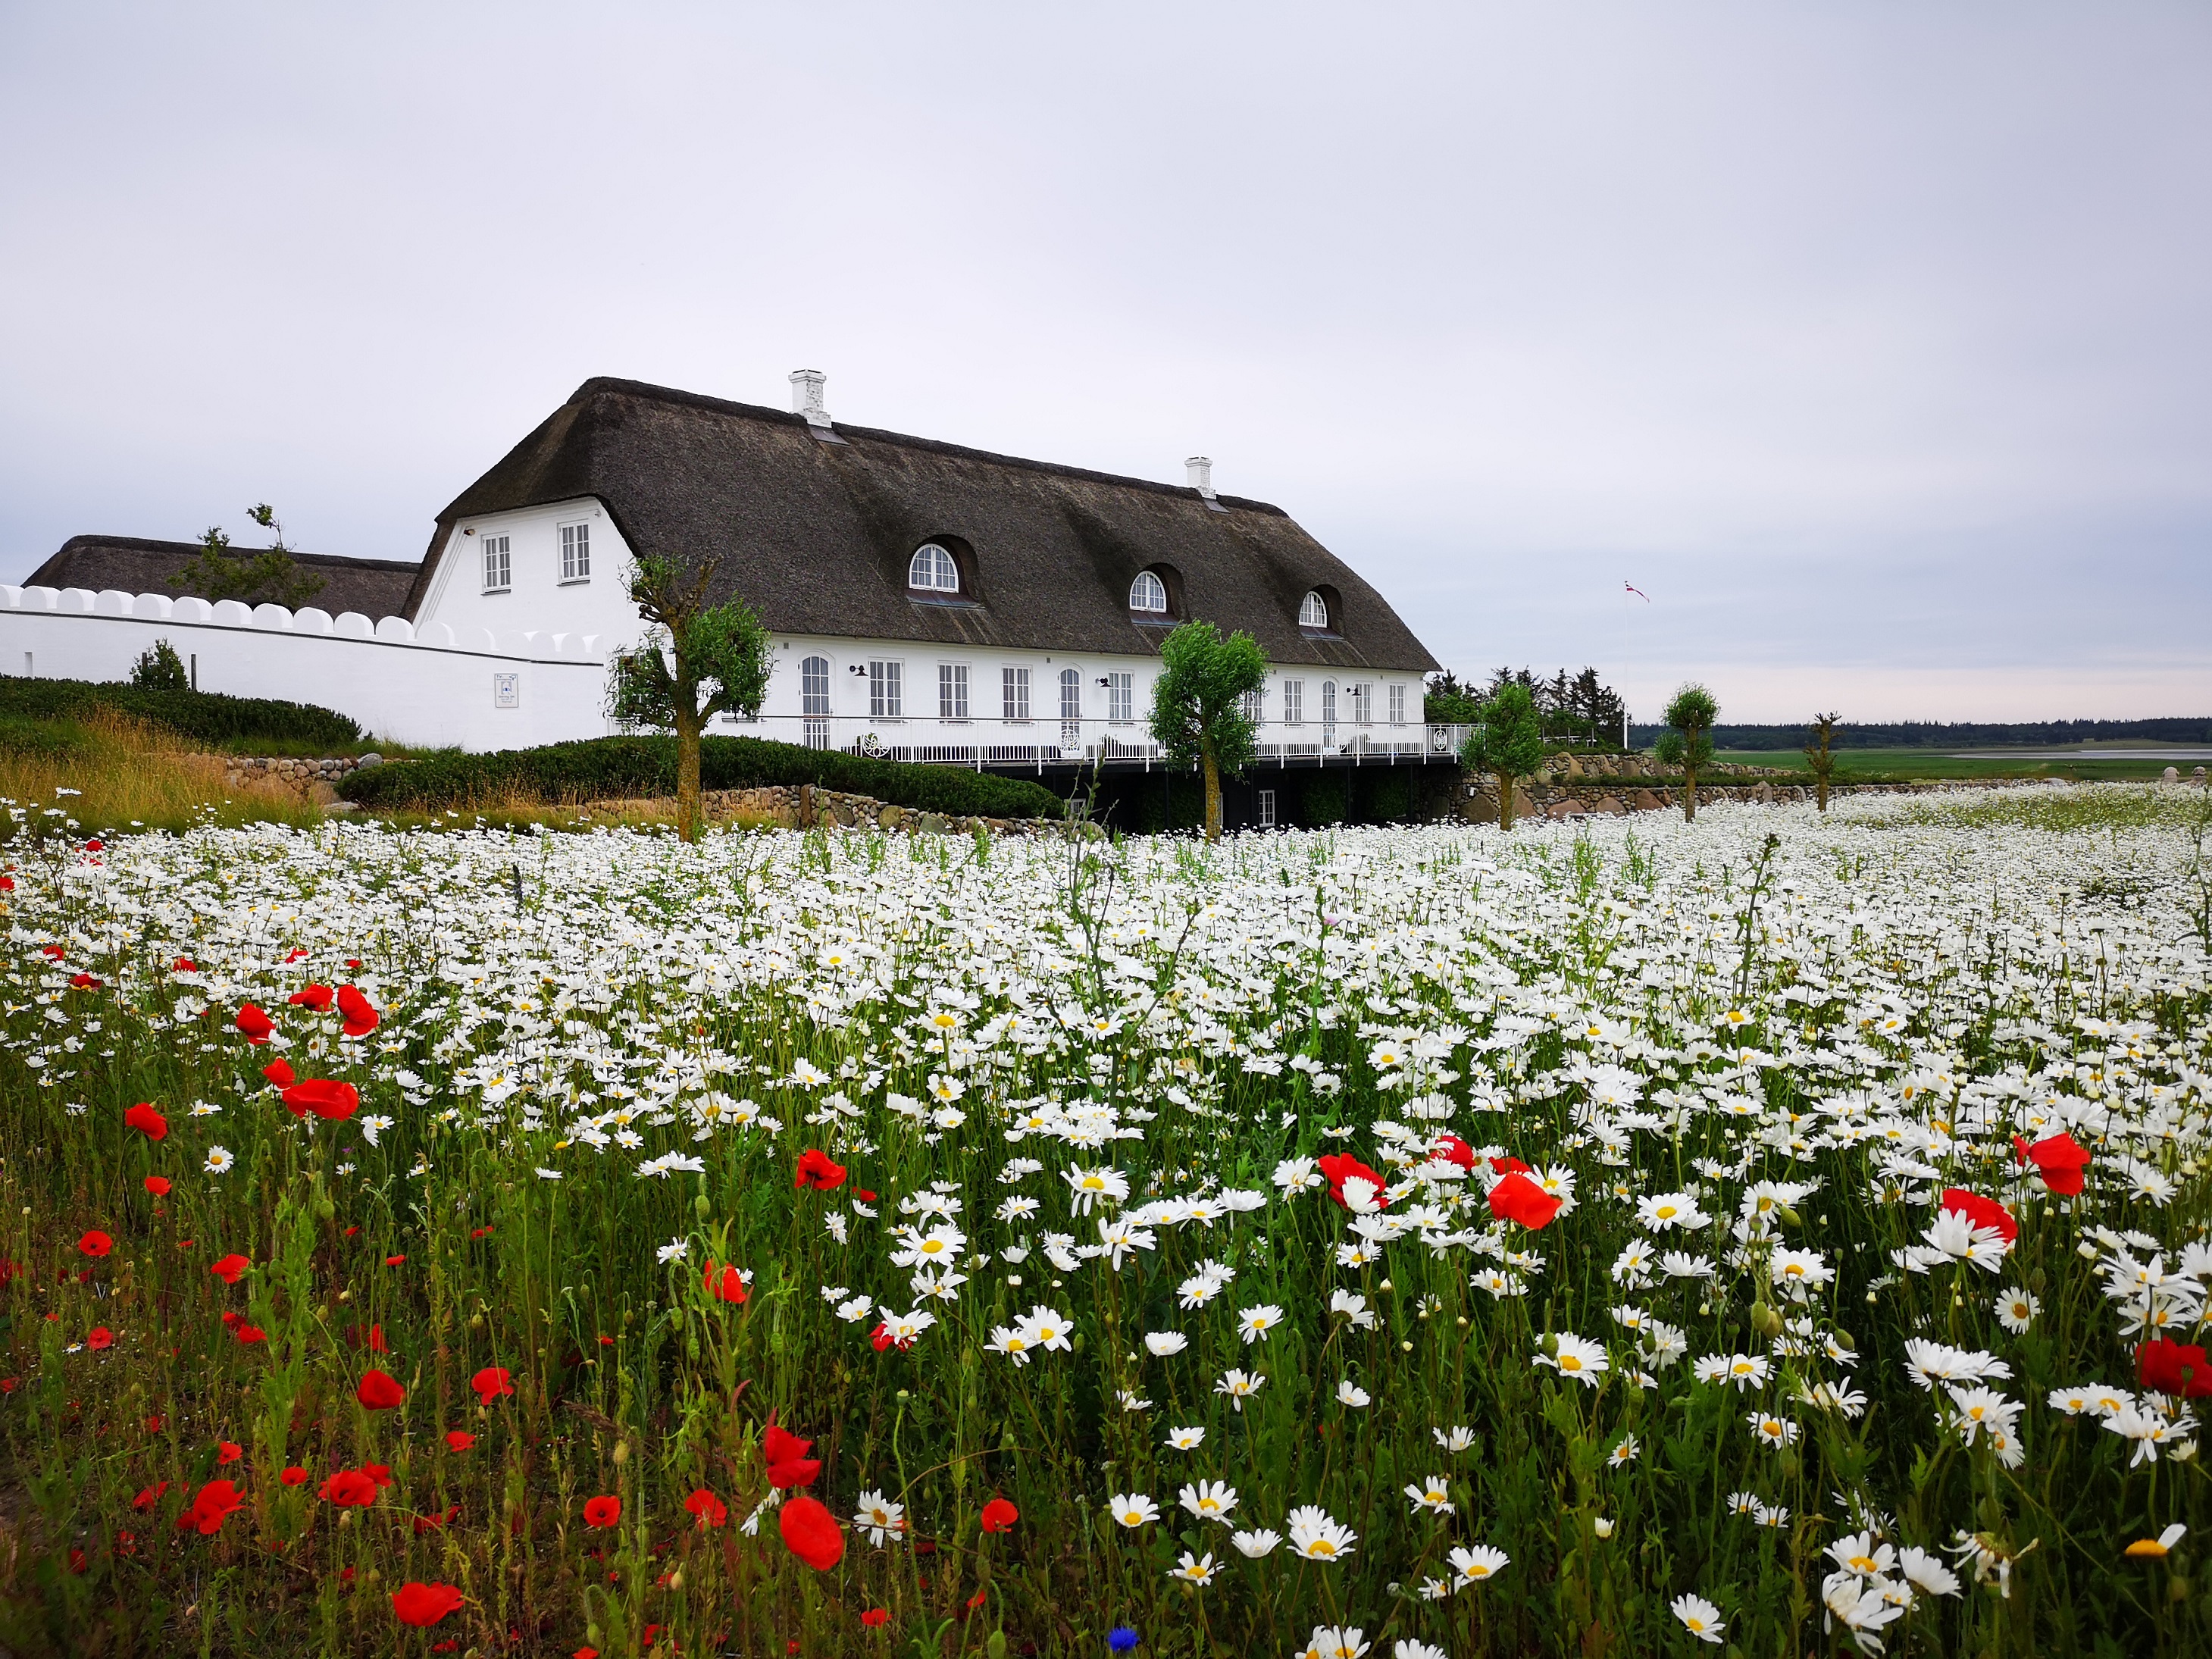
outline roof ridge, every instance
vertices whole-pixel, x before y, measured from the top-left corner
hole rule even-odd
[[[55,558],[79,548],[118,548],[151,552],[198,552],[204,544],[200,542],[88,533],[70,537],[56,552]],[[362,556],[312,553],[286,549],[296,562],[310,565],[337,568],[415,571],[420,568],[420,561],[374,559]],[[252,554],[274,550],[246,547],[233,549],[239,554]]]
[[[842,437],[855,436],[926,452],[1122,487],[1132,487],[1176,498],[1203,500],[1195,488],[1016,456],[885,429],[836,422],[832,428]],[[612,393],[641,397],[716,413],[802,428],[807,424],[804,416],[788,411],[614,376],[594,376],[582,383],[568,400],[573,404],[594,393]],[[1212,498],[1223,505],[1288,518],[1286,511],[1274,503],[1219,493]]]

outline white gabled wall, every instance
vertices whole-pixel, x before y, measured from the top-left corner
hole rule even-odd
[[[585,499],[491,514],[457,521],[448,536],[432,585],[417,612],[418,628],[444,623],[456,630],[489,630],[496,637],[527,631],[592,635],[607,649],[635,642],[643,625],[625,594],[623,578],[631,561],[630,552],[600,502]],[[565,582],[562,577],[560,530],[564,525],[584,526],[589,536],[590,573],[585,580]],[[487,592],[484,584],[484,547],[488,538],[507,537],[511,586],[506,592]]]

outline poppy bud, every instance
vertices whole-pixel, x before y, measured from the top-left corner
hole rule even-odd
[[[1801,1228],[1803,1224],[1800,1213],[1788,1204],[1778,1204],[1777,1209],[1779,1218],[1784,1225],[1792,1229]]]
[[[1761,1338],[1771,1340],[1780,1335],[1784,1328],[1784,1320],[1763,1300],[1753,1304],[1750,1314],[1752,1328]]]
[[[618,1467],[627,1463],[629,1452],[629,1443],[625,1440],[617,1440],[611,1451],[611,1462]]]
[[[711,1215],[711,1203],[706,1194],[702,1191],[695,1197],[695,1211],[702,1219]]]

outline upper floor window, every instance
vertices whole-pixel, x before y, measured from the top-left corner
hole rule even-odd
[[[483,567],[483,591],[487,593],[511,591],[511,568],[510,538],[507,535],[484,536],[482,539]]]
[[[812,717],[827,716],[830,712],[830,664],[827,657],[811,655],[803,659],[801,665],[802,714]]]
[[[962,590],[957,562],[946,547],[933,542],[922,544],[914,554],[909,565],[908,583],[910,590],[924,592],[957,594]]]
[[[1133,583],[1129,595],[1129,608],[1133,613],[1164,615],[1170,608],[1166,586],[1158,575],[1148,570],[1139,574]]]
[[[870,691],[871,719],[881,720],[896,720],[902,718],[902,661],[875,659],[868,664]]]
[[[586,582],[590,576],[589,526],[586,523],[559,526],[561,581],[565,583]]]
[[[1319,591],[1310,591],[1303,598],[1298,616],[1300,628],[1327,631],[1332,627],[1328,601]]]

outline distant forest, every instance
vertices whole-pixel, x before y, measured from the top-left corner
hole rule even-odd
[[[1833,743],[1838,748],[1966,748],[2000,745],[2054,745],[2124,740],[2212,744],[2212,718],[2166,718],[2131,720],[2069,720],[2011,723],[1946,722],[1839,723]],[[1802,725],[1718,725],[1711,734],[1716,748],[1739,750],[1796,750],[1807,742],[1807,727]],[[1650,746],[1666,728],[1655,724],[1631,723],[1632,744],[1638,749]]]

